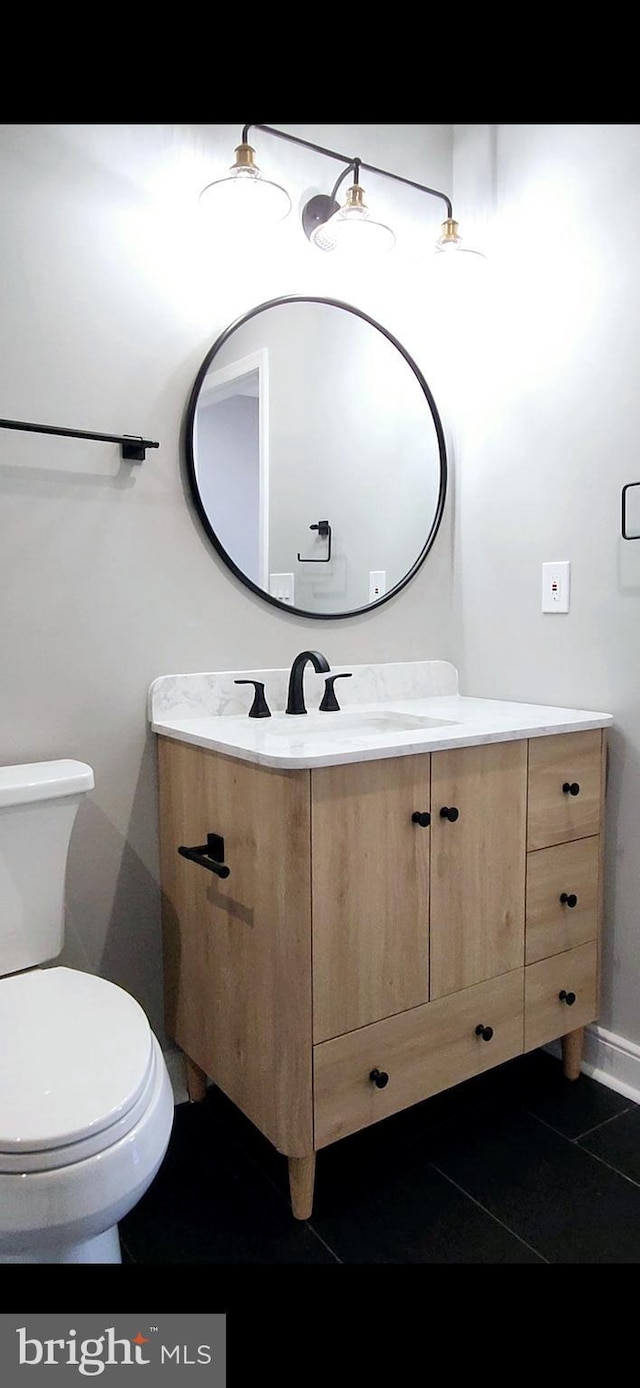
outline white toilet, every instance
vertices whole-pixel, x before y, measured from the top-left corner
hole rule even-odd
[[[63,945],[65,872],[72,827],[83,795],[95,785],[91,767],[79,761],[61,760],[0,768],[0,1263],[120,1263],[118,1222],[140,1199],[157,1173],[168,1146],[174,1111],[173,1091],[162,1052],[142,1008],[126,991],[104,979],[66,967],[38,967],[58,957]]]

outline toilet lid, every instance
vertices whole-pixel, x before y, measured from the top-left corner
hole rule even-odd
[[[130,994],[104,979],[60,966],[8,976],[0,981],[0,1154],[41,1153],[92,1137],[120,1122],[146,1089],[153,1064],[153,1037],[145,1012]]]

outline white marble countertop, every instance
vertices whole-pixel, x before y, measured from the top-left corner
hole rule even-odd
[[[613,721],[609,713],[462,696],[458,692],[458,672],[450,663],[433,661],[366,666],[331,666],[331,673],[350,672],[353,678],[335,684],[341,711],[318,713],[325,680],[308,665],[303,681],[307,715],[287,715],[284,711],[289,670],[219,672],[161,677],[153,682],[149,692],[149,721],[155,733],[262,765],[291,770],[415,754],[456,747],[550,735],[606,726]],[[261,679],[272,717],[260,719],[248,718],[253,691],[249,686],[241,693],[235,679]]]

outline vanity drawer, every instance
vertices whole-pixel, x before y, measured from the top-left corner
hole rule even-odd
[[[525,967],[525,1052],[537,1048],[594,1020],[597,1014],[597,946],[594,941]],[[571,1005],[559,995],[564,992],[575,995],[575,1002]]]
[[[534,738],[529,741],[528,812],[527,848],[532,850],[597,834],[601,827],[602,729]]]
[[[562,952],[595,938],[597,934],[600,837],[594,836],[529,853],[527,862],[525,962],[529,964]]]
[[[314,1077],[315,1149],[319,1148],[523,1052],[523,969],[513,972],[317,1045],[314,1049]],[[388,1083],[379,1088],[371,1078],[373,1070],[388,1075]],[[487,1041],[475,1033],[479,1025],[494,1032]]]

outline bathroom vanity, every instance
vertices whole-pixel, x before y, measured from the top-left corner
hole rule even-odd
[[[186,1056],[190,1097],[201,1097],[209,1076],[288,1159],[293,1213],[307,1219],[312,1208],[316,1151],[353,1132],[517,1055],[561,1038],[565,1075],[578,1078],[585,1024],[597,1018],[607,714],[460,697],[455,668],[442,661],[345,668],[353,676],[338,685],[341,711],[318,713],[323,679],[308,669],[305,682],[308,715],[285,715],[287,671],[245,672],[264,684],[272,717],[248,719],[249,696],[235,684],[242,672],[166,677],[151,685],[149,718],[158,737],[166,1027]]]

